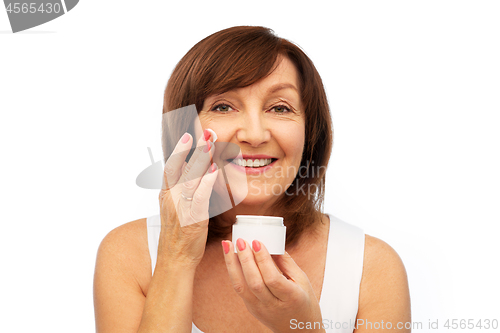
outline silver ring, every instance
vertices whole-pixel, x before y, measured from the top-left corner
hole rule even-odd
[[[185,197],[181,191],[181,197],[184,199],[188,201],[192,201],[194,199],[192,197],[190,198]]]

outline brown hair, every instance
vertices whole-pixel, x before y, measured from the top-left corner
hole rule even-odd
[[[248,86],[267,76],[276,68],[278,56],[285,56],[293,62],[299,72],[300,94],[305,112],[305,142],[300,170],[292,184],[274,205],[276,214],[281,214],[287,227],[286,245],[293,244],[301,233],[320,220],[325,190],[324,185],[326,169],[330,156],[332,145],[332,127],[328,104],[322,81],[312,62],[299,47],[285,39],[279,38],[268,27],[238,26],[219,31],[205,38],[192,47],[176,66],[169,80],[165,91],[163,113],[194,104],[198,112],[202,109],[204,101],[207,97],[234,89]],[[168,140],[168,138],[179,138],[183,133],[177,133],[175,128],[164,123],[162,131],[162,144],[165,162],[172,152],[177,140]],[[218,239],[230,233],[230,227],[218,225],[217,218],[211,218],[209,224],[208,242],[212,239]]]

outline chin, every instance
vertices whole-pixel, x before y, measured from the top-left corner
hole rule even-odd
[[[238,215],[260,215],[265,216],[269,215],[269,205],[272,203],[268,200],[257,200],[251,199],[249,200],[243,200],[240,204],[236,206],[234,212]]]
[[[242,173],[236,173],[232,170],[225,169],[229,187],[235,205],[260,207],[264,206],[268,207],[277,200],[280,196],[284,194],[284,189],[288,187],[288,184],[284,182],[279,182],[272,178],[252,177]],[[225,187],[224,179],[222,177],[219,180],[221,181],[220,188]]]

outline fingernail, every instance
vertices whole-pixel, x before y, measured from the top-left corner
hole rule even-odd
[[[189,141],[189,135],[190,134],[186,133],[182,136],[181,141],[181,142],[185,144],[186,143]]]
[[[211,135],[211,132],[206,129],[204,131],[204,140],[207,141],[208,141]]]
[[[207,142],[207,144],[204,148],[203,151],[204,153],[208,153],[208,152],[211,148],[211,144],[208,140]]]
[[[229,250],[229,245],[226,241],[222,241],[223,250],[225,254],[228,254]]]
[[[245,250],[246,246],[246,245],[243,239],[239,238],[237,241],[237,245],[240,252],[241,251]]]
[[[209,173],[213,173],[218,169],[216,164],[214,162],[209,169]]]
[[[256,253],[257,252],[260,251],[261,247],[261,245],[259,241],[255,240],[253,240],[252,245],[252,247]]]

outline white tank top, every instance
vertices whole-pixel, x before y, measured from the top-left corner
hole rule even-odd
[[[328,333],[352,333],[354,329],[358,308],[359,291],[363,267],[365,234],[362,229],[347,223],[329,214],[330,225],[323,285],[319,304],[321,309],[324,327]],[[147,225],[148,243],[152,266],[152,272],[154,272],[157,257],[158,245],[161,225],[159,214],[147,218]],[[290,327],[298,330],[307,323],[291,322]],[[192,322],[192,333],[204,333],[195,326]]]

